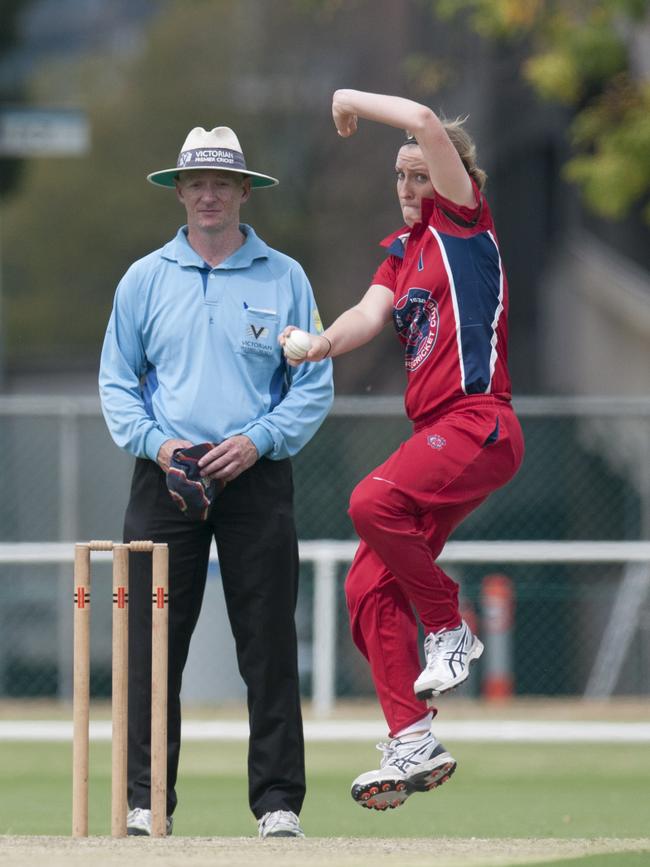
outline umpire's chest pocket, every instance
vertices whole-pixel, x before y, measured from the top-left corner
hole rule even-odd
[[[237,351],[249,358],[270,358],[278,348],[279,322],[281,321],[276,311],[259,308],[249,307],[243,310],[240,322],[240,332],[238,342]]]

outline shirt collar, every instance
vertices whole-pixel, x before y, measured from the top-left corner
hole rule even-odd
[[[405,226],[400,229],[392,233],[381,241],[380,245],[387,248],[389,254],[395,255],[399,258],[403,258],[405,249],[411,230],[409,227]]]
[[[269,258],[269,249],[267,244],[257,236],[253,228],[247,224],[240,224],[240,229],[246,237],[242,246],[216,267],[220,269],[234,269],[250,267],[255,260]],[[171,261],[175,261],[182,267],[196,267],[205,268],[206,264],[200,255],[193,249],[188,240],[187,233],[187,224],[180,227],[175,237],[163,247],[161,253],[162,257]]]
[[[422,219],[412,227],[404,226],[383,239],[380,243],[380,245],[387,248],[389,253],[397,256],[403,258],[406,245],[412,232],[416,236],[422,232],[428,223],[434,208],[435,204],[434,200],[430,198],[423,198],[421,204]]]

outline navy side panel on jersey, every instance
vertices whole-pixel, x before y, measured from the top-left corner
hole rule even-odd
[[[500,257],[493,237],[487,232],[464,238],[444,234],[431,229],[438,241],[448,274],[454,305],[459,347],[459,358],[462,370],[463,388],[466,394],[489,393],[498,351],[496,344],[496,331],[499,317],[503,309],[503,284]]]

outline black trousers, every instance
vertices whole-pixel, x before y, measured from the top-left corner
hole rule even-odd
[[[190,521],[180,512],[167,491],[164,472],[153,461],[137,459],[124,525],[124,541],[148,539],[169,544],[170,564],[168,751],[168,815],[172,814],[177,802],[175,789],[179,759],[181,718],[180,695],[182,674],[203,598],[212,535],[216,540],[227,610],[235,642],[239,669],[247,688],[250,735],[248,760],[249,804],[256,819],[268,811],[283,809],[299,814],[305,794],[304,748],[298,677],[295,619],[299,563],[293,512],[293,486],[290,462],[263,459],[226,486],[211,508],[207,522]],[[131,552],[129,599],[129,710],[128,795],[130,808],[150,806],[151,629],[151,555]],[[205,659],[205,677],[219,678],[220,659]]]

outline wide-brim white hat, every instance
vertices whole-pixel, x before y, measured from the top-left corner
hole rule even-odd
[[[217,170],[241,174],[250,178],[252,186],[261,188],[277,185],[280,181],[268,175],[252,171],[247,168],[243,152],[237,137],[231,128],[225,127],[216,127],[209,131],[201,127],[195,127],[188,134],[179,154],[176,167],[151,173],[147,176],[147,180],[156,185],[173,188],[180,171],[203,170]]]

